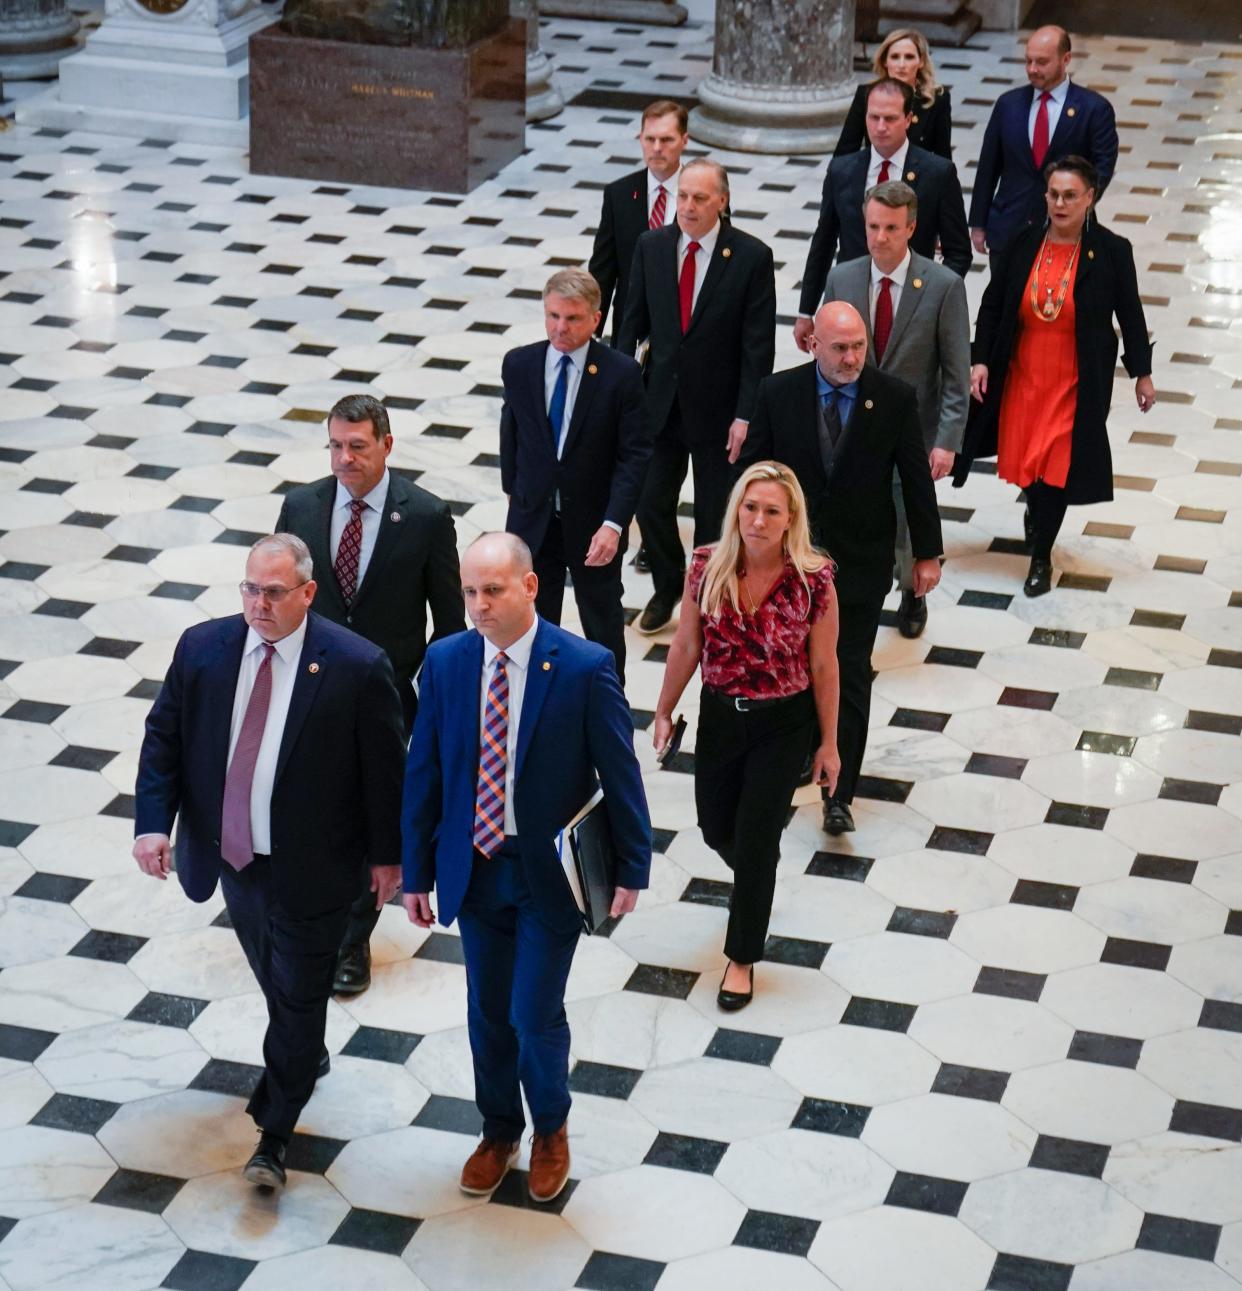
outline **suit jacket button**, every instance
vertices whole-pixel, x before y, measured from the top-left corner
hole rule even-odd
[[[347,623],[353,623],[353,615],[347,615],[346,618]]]

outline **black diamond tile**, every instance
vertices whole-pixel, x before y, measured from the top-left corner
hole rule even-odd
[[[1085,805],[1062,803],[1053,801],[1050,805],[1045,818],[1046,823],[1098,830],[1102,830],[1107,822],[1108,808]]]
[[[928,663],[939,664],[970,669],[976,668],[983,657],[983,652],[967,649],[936,645],[931,647],[924,661]]]
[[[1192,710],[1188,714],[1185,724],[1186,729],[1210,731],[1230,735],[1242,735],[1242,716],[1239,716]],[[1,575],[4,568],[0,568]]]
[[[341,1049],[341,1055],[403,1064],[421,1041],[422,1035],[381,1028],[361,1026]]]
[[[639,964],[625,985],[624,989],[641,993],[680,999],[685,999],[693,988],[699,973],[667,967]]]
[[[126,693],[126,697],[142,699],[148,701],[154,701],[158,696],[161,689],[161,683],[153,679],[142,679]]]
[[[529,1196],[529,1176],[527,1172],[514,1169],[509,1171],[490,1199],[491,1204],[558,1215],[562,1213],[577,1186],[577,1180],[570,1179],[561,1193],[550,1203],[537,1203]]]
[[[1099,732],[1083,731],[1075,748],[1081,751],[1096,752],[1126,757],[1132,756],[1137,737],[1122,736]]]
[[[1086,638],[1085,633],[1066,630],[1037,627],[1032,630],[1029,640],[1029,644],[1058,648],[1080,649]]]
[[[962,853],[981,856],[986,854],[994,837],[993,833],[940,826],[935,826],[926,845],[927,849]]]
[[[645,1164],[710,1175],[714,1173],[729,1145],[725,1142],[660,1132],[643,1160]]]
[[[1164,972],[1167,967],[1172,950],[1171,946],[1128,939],[1108,937],[1101,958],[1101,962],[1118,964]]]
[[[769,935],[765,945],[763,958],[767,961],[791,966],[814,969],[820,969],[830,948],[830,943],[773,935]]]
[[[819,1220],[754,1210],[748,1210],[733,1241],[733,1245],[781,1253],[801,1258],[806,1256],[820,1226]]]
[[[192,601],[208,589],[205,585],[201,585],[171,581],[165,581],[158,585],[150,594],[157,597],[187,601]]]
[[[139,647],[140,642],[111,638],[94,638],[80,649],[78,653],[84,655],[117,659],[125,659]]]
[[[68,953],[73,956],[114,963],[127,963],[146,942],[148,938],[98,930],[90,930]]]
[[[844,1024],[904,1033],[912,1022],[917,1006],[892,1001],[862,997],[852,997],[840,1021]]]
[[[938,732],[943,731],[950,718],[950,714],[931,711],[903,708],[898,708],[890,720],[890,725],[903,728]]]
[[[692,877],[678,900],[689,903],[701,904],[724,908],[728,908],[730,902],[733,886],[731,882]]]
[[[891,1185],[884,1204],[955,1217],[964,1199],[968,1184],[953,1180],[898,1171]]]
[[[422,1220],[376,1211],[352,1208],[328,1242],[330,1243],[399,1257],[421,1224]]]
[[[148,564],[160,554],[158,549],[123,544],[114,548],[106,555],[105,559],[140,564]],[[137,471],[128,473],[132,475],[137,475]],[[165,468],[150,468],[154,470],[161,470]]]
[[[1198,1022],[1199,1027],[1237,1032],[1242,1032],[1242,1003],[1212,999],[1205,999]]]
[[[874,862],[872,858],[829,852],[817,852],[809,863],[805,872],[809,875],[854,882],[864,883]]]
[[[3,716],[7,719],[43,724],[51,724],[67,710],[68,706],[38,701],[18,700],[3,712]]]
[[[769,1066],[781,1044],[781,1037],[724,1028],[718,1028],[703,1056],[725,1060],[743,1062],[764,1066]]]
[[[1005,687],[998,701],[998,705],[1019,707],[1039,711],[1051,711],[1058,698],[1058,693],[1015,687]]]
[[[1129,874],[1133,876],[1184,884],[1192,884],[1197,869],[1197,861],[1147,854],[1138,854],[1133,863]]]
[[[1157,690],[1163,677],[1162,673],[1116,667],[1110,667],[1102,684],[1153,691]]]
[[[1079,891],[1077,887],[1032,880],[1018,880],[1010,898],[1010,903],[1027,905],[1059,910],[1072,910]]]
[[[100,513],[80,511],[74,511],[61,522],[61,523],[87,528],[103,529],[117,517]],[[94,440],[88,442],[95,446],[104,446],[115,447],[115,444],[103,445],[97,444],[99,439],[112,437],[96,436]],[[122,441],[127,444],[132,441]]]
[[[227,908],[223,908],[214,918],[210,926],[217,928],[221,928],[231,930],[233,927],[231,916]]]
[[[1039,1135],[1029,1165],[1034,1168],[1101,1178],[1110,1152],[1108,1145],[1041,1135]]]
[[[63,749],[50,761],[49,765],[91,771],[99,771],[117,756],[116,751],[95,749],[76,746],[68,746]]]
[[[18,848],[38,826],[30,823],[0,820],[0,847]],[[13,712],[11,708],[4,713],[5,718],[13,718]]]
[[[1225,785],[1165,777],[1162,782],[1158,797],[1162,799],[1188,802],[1216,806]]]
[[[569,1077],[569,1088],[574,1092],[627,1100],[643,1074],[642,1070],[580,1060],[571,1071]]]
[[[440,1095],[432,1095],[411,1124],[416,1126],[475,1136],[482,1132],[482,1119],[473,1101]]]
[[[989,994],[1032,1002],[1038,1002],[1047,979],[1046,975],[990,966],[983,966],[973,988],[974,993]]]
[[[1075,1266],[1002,1252],[998,1255],[985,1291],[1068,1291]]]
[[[19,1222],[16,1219],[4,1216],[0,1216],[0,1243],[4,1240],[12,1229]]]
[[[29,1063],[33,1063],[56,1037],[55,1033],[36,1029],[0,1023],[0,1058]]]
[[[416,952],[415,958],[436,962],[460,965],[464,965],[464,955],[460,937],[433,931]]]
[[[1242,935],[1242,911],[1236,910],[1231,910],[1227,916],[1224,933],[1228,935]],[[13,710],[9,710],[4,716],[10,716]]]
[[[1169,1128],[1173,1131],[1221,1139],[1234,1142],[1242,1142],[1242,1110],[1201,1103],[1176,1100]]]
[[[872,1108],[865,1106],[855,1105],[837,1101],[804,1097],[791,1125],[792,1128],[853,1138],[860,1138]]]
[[[114,1114],[120,1107],[119,1103],[104,1100],[90,1099],[56,1092],[31,1120],[30,1124],[51,1128],[94,1135]]]
[[[1020,779],[1027,764],[1027,760],[1023,759],[991,754],[973,753],[964,769],[969,773],[993,776],[1003,778]]]
[[[913,787],[913,782],[901,781],[889,778],[864,775],[858,775],[856,789],[856,796],[869,799],[897,803],[904,803]]]
[[[1144,1217],[1136,1245],[1138,1249],[1155,1251],[1177,1256],[1208,1261],[1214,1260],[1221,1234],[1220,1225],[1163,1215],[1148,1213]]]
[[[942,1062],[930,1092],[991,1102],[1001,1102],[1010,1077],[1008,1072],[964,1066]]]
[[[1067,1057],[1076,1060],[1133,1069],[1137,1066],[1142,1047],[1143,1040],[1091,1032],[1075,1031]]]
[[[654,1291],[666,1267],[665,1263],[596,1250],[591,1255],[574,1286],[582,1291]]]
[[[93,607],[90,603],[60,598],[50,598],[33,609],[32,613],[45,616],[67,619],[77,619],[81,617]]]
[[[32,563],[7,561],[0,565],[0,577],[23,581],[35,581],[48,571],[50,567]]]
[[[119,794],[114,798],[98,813],[102,816],[134,820],[136,798],[132,795]]]
[[[161,1284],[161,1288],[168,1288],[172,1291],[238,1291],[257,1265],[257,1261],[188,1249]]]
[[[67,904],[72,902],[90,884],[90,880],[56,874],[39,872],[34,874],[17,889],[15,895],[28,898]]]
[[[219,1093],[239,1097],[249,1098],[263,1070],[259,1066],[211,1058],[189,1085],[190,1089]]]
[[[125,1169],[119,1169],[93,1199],[95,1203],[158,1214],[163,1212],[186,1181],[168,1176]]]
[[[294,1133],[288,1145],[286,1159],[287,1168],[308,1173],[324,1174],[346,1145],[346,1141],[329,1137],[303,1133]]]
[[[948,939],[953,929],[957,916],[953,911],[932,911],[902,907],[897,907],[890,918],[886,931],[937,938]]]

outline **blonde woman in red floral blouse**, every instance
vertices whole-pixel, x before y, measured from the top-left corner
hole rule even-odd
[[[735,1012],[753,999],[754,964],[763,957],[779,859],[780,836],[808,749],[815,740],[813,780],[833,791],[839,771],[836,732],[839,687],[836,655],[837,611],[830,558],[811,546],[803,492],[793,472],[776,461],[755,463],[742,474],[731,493],[720,543],[695,549],[687,575],[676,635],[670,649],[654,724],[654,745],[661,751],[671,738],[673,710],[696,669],[701,667],[703,685],[695,753],[695,793],[699,824],[706,842],[719,853],[735,875],[724,951],[729,961],[718,995],[719,1008]]]

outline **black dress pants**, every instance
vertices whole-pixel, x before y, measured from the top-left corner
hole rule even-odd
[[[561,517],[554,515],[549,522],[543,542],[534,557],[534,568],[539,584],[536,600],[536,609],[540,616],[556,625],[560,624],[567,570],[570,574],[585,637],[606,647],[613,653],[618,674],[624,687],[625,648],[622,597],[622,560],[626,547],[626,534],[621,535],[617,554],[607,566],[588,567],[584,562],[586,551],[567,553]]]
[[[773,898],[781,837],[806,755],[817,729],[815,703],[810,689],[772,705],[738,713],[729,697],[703,690],[695,751],[695,792],[698,820],[706,843],[720,854],[735,875],[724,951],[730,960],[751,965],[763,958]]]
[[[839,602],[839,625],[837,647],[839,678],[839,698],[837,744],[841,767],[837,788],[832,797],[846,804],[853,801],[865,752],[869,723],[872,684],[871,661],[885,593],[881,593],[872,600]],[[830,797],[825,788],[823,798]]]
[[[232,925],[266,1000],[269,1021],[263,1044],[264,1070],[246,1108],[260,1128],[288,1140],[314,1088],[324,1047],[327,1005],[331,992],[337,953],[349,911],[344,905],[310,917],[295,916],[283,908],[274,888],[270,860],[258,858],[240,872],[222,864],[221,885]]]

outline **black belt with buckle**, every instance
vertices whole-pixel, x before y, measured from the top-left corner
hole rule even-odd
[[[776,706],[794,701],[808,694],[807,690],[797,692],[792,695],[766,698],[752,698],[732,695],[706,687],[702,693],[725,706],[742,713]]]

